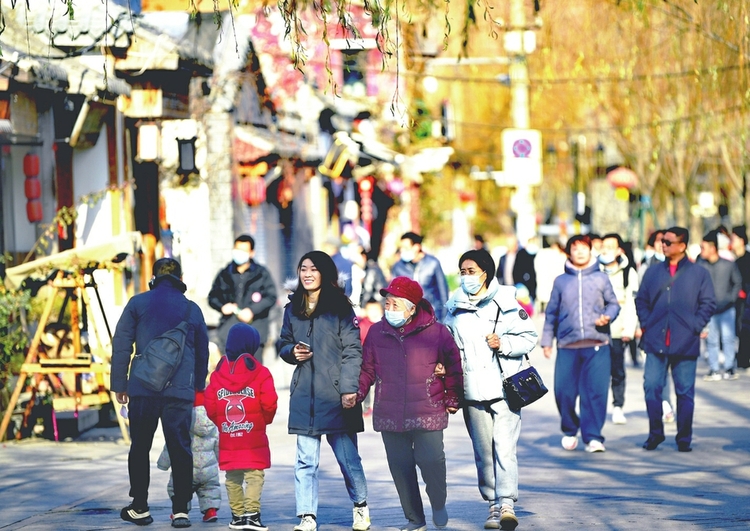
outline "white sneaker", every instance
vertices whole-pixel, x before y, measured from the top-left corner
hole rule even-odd
[[[662,418],[663,422],[670,423],[675,421],[675,417],[674,412],[671,406],[668,401],[664,400],[662,403],[662,408],[663,414]]]
[[[300,523],[294,527],[294,531],[317,531],[317,524],[315,518],[309,515],[304,515],[301,519]]]
[[[627,423],[627,420],[623,412],[622,407],[614,407],[612,415],[612,423],[618,425],[623,425]]]
[[[363,507],[353,507],[353,522],[352,529],[355,531],[366,531],[370,528],[371,524],[368,505]]]
[[[578,442],[577,436],[563,436],[561,442],[562,446],[565,450],[572,451],[577,448]]]
[[[494,504],[489,507],[489,515],[484,525],[484,529],[500,529],[501,508],[498,504]]]
[[[592,440],[585,446],[585,451],[589,453],[596,453],[605,452],[605,448],[602,442],[597,440]]]

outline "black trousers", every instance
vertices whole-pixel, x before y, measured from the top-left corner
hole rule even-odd
[[[445,506],[447,494],[446,487],[446,465],[443,441],[443,431],[433,431],[416,430],[403,432],[381,432],[389,468],[396,487],[405,517],[413,524],[425,525],[425,515],[418,482],[416,467],[419,467],[433,511],[441,509]]]
[[[626,383],[626,376],[624,358],[624,351],[629,346],[620,339],[612,338],[610,346],[611,368],[611,386],[613,398],[613,407],[622,407],[624,403]]]
[[[158,396],[156,397],[130,397],[128,408],[131,442],[128,460],[128,466],[130,481],[130,495],[133,499],[133,505],[138,508],[148,507],[148,492],[150,481],[150,464],[149,455],[159,420],[161,420],[165,440],[171,463],[174,488],[172,499],[172,513],[187,512],[188,504],[192,497],[193,468],[190,431],[193,401]]]
[[[750,368],[750,326],[744,326],[740,332],[739,341],[739,346],[736,358],[736,367],[745,369]]]

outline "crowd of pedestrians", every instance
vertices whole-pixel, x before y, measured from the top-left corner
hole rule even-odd
[[[449,416],[461,410],[474,453],[479,494],[488,506],[485,529],[514,529],[520,524],[514,508],[519,498],[517,450],[522,414],[507,404],[501,380],[520,371],[539,340],[544,357],[555,356],[554,397],[560,416],[561,448],[576,451],[580,435],[588,453],[605,452],[605,425],[611,388],[613,425],[625,424],[626,359],[643,368],[643,388],[650,429],[642,448],[652,452],[665,440],[664,423],[677,420],[676,449],[691,452],[696,372],[702,354],[709,364],[706,381],[734,380],[750,363],[750,306],[744,303],[750,288],[750,259],[744,227],[714,229],[703,236],[699,254],[692,254],[688,229],[676,227],[652,232],[640,260],[618,234],[572,236],[566,242],[551,241],[538,251],[532,243],[520,248],[515,237],[497,265],[480,234],[457,262],[459,286],[451,293],[439,259],[423,248],[423,236],[410,231],[401,236],[397,257],[387,275],[370,253],[367,240],[355,238],[334,252],[310,251],[300,258],[284,309],[278,338],[270,337],[272,310],[279,302],[270,271],[254,261],[254,238],[244,234],[235,239],[231,263],[216,275],[209,297],[209,306],[220,313],[219,325],[209,336],[223,356],[209,376],[207,327],[197,306],[185,298],[179,263],[167,258],[154,263],[151,291],[131,298],[118,324],[113,343],[111,389],[128,409],[132,441],[128,461],[131,503],[121,511],[121,519],[143,526],[153,522],[148,509],[149,453],[159,419],[167,442],[159,467],[171,469],[172,527],[188,527],[191,495],[197,491],[204,522],[215,521],[220,505],[218,471],[223,469],[231,516],[230,528],[264,531],[260,503],[265,469],[271,466],[271,447],[264,428],[274,420],[278,398],[274,382],[262,359],[263,345],[274,340],[279,357],[295,368],[289,384],[288,432],[297,438],[294,479],[297,531],[318,530],[318,484],[321,444],[324,436],[336,459],[352,506],[352,530],[365,531],[371,527],[365,471],[356,438],[365,428],[363,416],[371,414],[373,429],[381,434],[389,468],[406,521],[401,531],[425,531],[428,525],[417,472],[423,479],[434,525],[441,529],[449,523],[446,461],[442,440]],[[182,359],[170,384],[160,391],[149,390],[128,375],[134,345],[137,356],[155,338],[177,325],[180,318],[190,323]],[[539,336],[531,318],[534,309],[543,312],[544,324]],[[673,408],[670,386],[677,397]]]

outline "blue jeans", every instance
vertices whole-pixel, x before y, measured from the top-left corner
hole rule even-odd
[[[297,435],[297,457],[295,465],[295,482],[296,512],[299,517],[305,514],[317,515],[318,503],[318,489],[319,485],[318,472],[320,456],[321,436]],[[327,440],[333,451],[345,480],[346,487],[351,500],[355,505],[367,501],[367,488],[365,475],[358,450],[356,434],[342,433],[326,434]]]
[[[697,358],[686,358],[675,356],[666,356],[647,353],[644,369],[644,388],[647,411],[649,418],[649,438],[664,438],[664,427],[662,419],[662,393],[666,380],[667,372],[670,367],[676,395],[676,417],[677,429],[676,442],[687,446],[691,445],[694,408],[695,381]]]
[[[609,344],[597,347],[581,348],[558,348],[555,366],[554,389],[557,406],[561,416],[561,430],[567,436],[576,436],[580,428],[583,441],[587,444],[593,440],[604,441],[601,431],[605,421],[611,369],[610,349]],[[580,396],[580,417],[576,413],[576,403]]]
[[[521,430],[521,414],[510,410],[505,399],[494,402],[479,402],[467,403],[463,410],[465,423],[472,442],[480,492],[483,499],[493,504],[505,504],[513,506],[518,497],[518,479],[517,444]]]
[[[717,373],[720,369],[719,362],[719,355],[720,339],[722,349],[724,356],[724,367],[726,370],[733,369],[735,364],[736,318],[736,310],[732,307],[726,311],[713,315],[708,324],[708,335],[706,339],[706,345],[710,370]]]

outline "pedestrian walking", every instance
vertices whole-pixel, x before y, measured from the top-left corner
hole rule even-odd
[[[157,425],[161,423],[171,463],[175,492],[172,498],[172,527],[190,527],[188,504],[192,497],[193,473],[190,428],[196,391],[204,390],[208,367],[208,342],[206,325],[200,308],[183,295],[186,290],[179,262],[171,258],[162,258],[154,263],[150,291],[136,295],[128,301],[118,322],[113,339],[110,390],[115,393],[118,403],[127,404],[131,442],[128,460],[131,504],[121,510],[121,519],[140,525],[147,525],[153,522],[148,506],[148,491],[150,480],[149,455]],[[161,392],[148,389],[138,378],[128,376],[134,344],[136,356],[141,355],[152,340],[177,326],[184,320],[189,324],[181,361],[169,383]]]
[[[516,235],[508,236],[508,251],[499,259],[497,271],[497,278],[500,283],[504,285],[515,286],[522,283],[528,290],[532,305],[537,298],[537,279],[535,267],[536,245],[527,245],[527,247],[520,247]]]
[[[399,249],[400,260],[395,263],[391,270],[391,277],[404,276],[418,282],[423,290],[424,296],[430,303],[433,308],[437,321],[442,322],[445,315],[445,310],[444,306],[449,296],[448,285],[443,270],[439,261],[435,256],[425,253],[422,246],[423,237],[413,232],[406,232],[401,237]]]
[[[380,292],[385,298],[385,319],[373,324],[365,340],[357,400],[362,401],[376,382],[373,412],[373,429],[381,432],[389,467],[407,523],[401,531],[426,531],[426,520],[417,477],[417,467],[421,472],[432,509],[433,523],[440,529],[448,524],[446,472],[446,463],[443,442],[443,431],[448,425],[448,415],[458,410],[463,392],[462,372],[458,349],[447,328],[436,320],[433,308],[423,296],[423,291],[417,282],[405,277],[396,277]],[[439,364],[442,377],[434,374]]]
[[[232,262],[219,272],[215,278],[208,296],[208,302],[211,307],[221,313],[220,321],[215,333],[215,340],[220,351],[224,352],[228,333],[232,326],[239,322],[251,324],[258,330],[261,338],[261,346],[256,359],[262,363],[263,347],[268,340],[270,312],[277,302],[277,294],[275,284],[269,271],[263,266],[253,260],[255,252],[255,242],[251,235],[243,234],[236,238],[232,252]]]
[[[736,365],[738,370],[744,371],[750,367],[750,306],[747,302],[747,298],[750,293],[750,252],[748,252],[748,241],[747,230],[743,224],[732,228],[731,248],[736,258],[735,262],[740,272],[742,279],[742,289],[738,297],[736,305],[737,334],[739,338],[739,343],[736,358]]]
[[[736,327],[736,304],[742,285],[742,278],[740,272],[735,263],[719,256],[718,231],[711,231],[703,237],[701,244],[701,259],[698,263],[709,271],[716,300],[716,306],[708,324],[708,334],[706,338],[706,347],[710,370],[704,377],[705,381],[735,380],[738,376],[735,371]],[[719,353],[721,349],[723,356],[723,372],[720,364]]]
[[[484,250],[470,250],[459,258],[461,288],[454,293],[446,305],[448,313],[445,321],[460,351],[463,371],[464,395],[463,409],[464,419],[473,447],[480,495],[489,505],[489,515],[484,525],[486,529],[514,529],[519,524],[514,507],[518,499],[518,466],[516,449],[521,430],[521,412],[510,410],[504,396],[502,379],[522,370],[524,357],[536,347],[537,333],[528,314],[517,302],[513,286],[500,286],[495,276],[495,266],[490,254]]]
[[[357,433],[364,430],[361,406],[356,403],[362,357],[362,349],[357,320],[352,305],[337,282],[339,274],[331,257],[322,251],[311,251],[302,256],[298,265],[298,284],[285,308],[282,329],[278,345],[281,358],[295,367],[290,387],[289,433],[297,435],[297,458],[295,466],[295,493],[297,514],[301,520],[294,530],[299,531],[315,531],[317,527],[318,495],[318,473],[321,439],[324,434],[340,466],[353,507],[353,531],[366,531],[370,526],[366,479],[357,446]]]
[[[556,277],[564,272],[564,268],[567,258],[563,246],[557,238],[549,237],[545,237],[546,246],[539,250],[537,254],[534,258],[534,265],[535,275],[537,283],[536,288],[537,300],[539,311],[544,312],[549,301],[552,289],[553,282]]]
[[[261,497],[265,476],[265,470],[271,467],[269,440],[265,429],[273,422],[277,409],[278,399],[271,373],[253,356],[260,346],[260,336],[255,328],[244,323],[237,323],[229,330],[225,353],[212,374],[206,393],[206,408],[208,415],[220,430],[219,446],[220,454],[219,467],[225,471],[225,483],[232,516],[229,528],[259,531],[267,531],[267,527],[263,525],[261,515]]]
[[[557,406],[561,416],[562,445],[565,450],[574,451],[578,444],[578,432],[580,428],[586,451],[592,453],[605,451],[604,438],[601,432],[606,418],[606,409],[611,369],[609,323],[617,317],[620,308],[608,277],[600,270],[598,261],[592,254],[591,240],[588,235],[575,235],[568,240],[565,251],[569,258],[564,273],[555,279],[551,296],[545,314],[545,321],[541,343],[545,357],[551,358],[553,341],[557,339],[557,356],[555,362],[554,391]],[[580,413],[576,414],[576,403],[580,397]]]
[[[677,447],[682,453],[691,451],[696,369],[700,350],[700,334],[712,316],[716,305],[713,286],[709,272],[704,268],[690,261],[686,254],[690,231],[682,227],[672,227],[665,232],[662,241],[666,262],[651,265],[645,274],[636,297],[636,308],[643,332],[641,344],[647,354],[644,370],[644,388],[646,405],[649,418],[649,435],[642,448],[654,451],[665,439],[662,415],[662,389],[670,370],[676,394]]]
[[[216,425],[209,419],[204,406],[204,392],[197,392],[194,404],[190,431],[193,460],[193,491],[197,495],[200,511],[203,515],[203,522],[215,522],[218,518],[217,512],[220,508],[221,502],[221,492],[218,457],[219,451],[219,435]],[[157,461],[157,467],[161,470],[168,470],[172,467],[166,444]],[[174,494],[174,476],[170,473],[167,489],[170,499]],[[192,503],[188,503],[189,511]]]
[[[610,323],[610,331],[611,339],[610,346],[612,402],[613,408],[612,417],[613,424],[626,424],[627,420],[623,411],[626,384],[625,351],[629,349],[629,345],[634,338],[637,327],[637,314],[635,310],[635,294],[638,289],[638,275],[624,251],[622,239],[617,233],[612,233],[602,236],[602,251],[598,258],[602,269],[607,275],[611,283],[620,308],[617,318]]]

